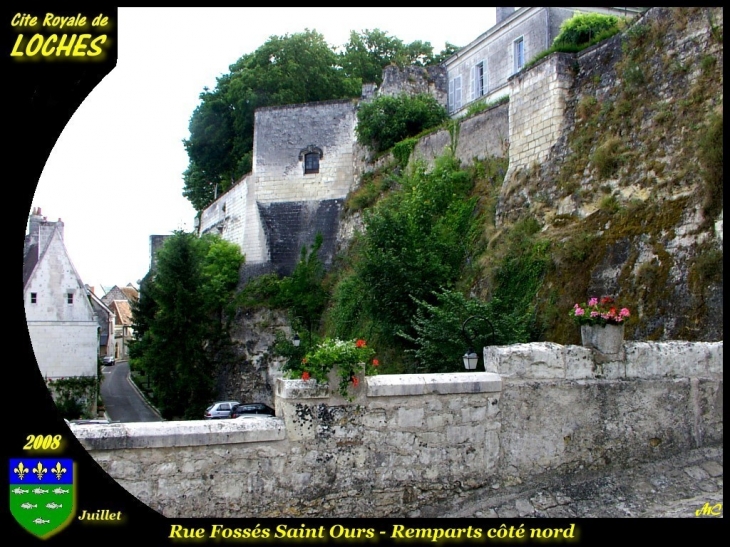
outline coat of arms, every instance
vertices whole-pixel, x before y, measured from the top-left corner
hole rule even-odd
[[[21,458],[9,460],[10,510],[17,522],[30,533],[40,538],[45,539],[65,528],[73,520],[76,510],[75,479],[75,468],[73,460],[65,458]]]

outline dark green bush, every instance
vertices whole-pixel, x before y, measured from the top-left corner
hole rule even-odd
[[[503,345],[528,341],[526,331],[520,324],[520,319],[517,314],[494,313],[497,303],[493,300],[488,303],[475,299],[468,299],[458,291],[445,290],[434,294],[437,304],[432,304],[422,301],[417,301],[418,306],[412,324],[415,336],[401,335],[414,344],[416,349],[408,350],[415,358],[418,370],[431,373],[463,370],[462,356],[467,349],[474,349],[481,358],[482,348],[488,345]]]
[[[394,333],[400,330],[408,330],[416,307],[412,297],[421,300],[430,300],[432,291],[452,285],[456,280],[464,263],[474,233],[475,219],[473,215],[476,200],[468,197],[473,183],[468,173],[460,169],[456,159],[447,156],[438,159],[433,171],[428,173],[422,168],[402,180],[403,190],[380,203],[376,209],[366,216],[362,256],[355,269],[364,286],[368,311],[374,321]]]
[[[356,130],[359,142],[371,148],[376,152],[380,152],[390,149],[397,143],[405,139],[416,135],[427,129],[437,126],[448,118],[445,108],[436,101],[432,96],[423,94],[412,96],[402,94],[397,96],[381,96],[368,103],[363,104],[358,112],[358,124]]]

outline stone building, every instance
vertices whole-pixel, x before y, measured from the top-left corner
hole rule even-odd
[[[115,350],[116,346],[115,341],[115,332],[116,318],[115,314],[95,293],[95,288],[85,284],[90,302],[98,323],[99,335],[99,357],[112,356],[116,355]]]
[[[43,376],[48,380],[84,376],[97,376],[97,360],[99,344],[97,318],[87,295],[87,291],[70,258],[64,243],[64,225],[60,218],[57,222],[48,221],[41,213],[41,208],[36,208],[30,215],[28,233],[25,238],[23,272],[23,292],[25,313],[29,333],[38,366]]]
[[[508,79],[518,72],[538,54],[550,48],[563,22],[579,12],[599,13],[609,15],[632,17],[640,13],[642,8],[596,8],[522,7],[518,9],[507,7],[498,7],[495,25],[446,60],[443,65],[446,69],[448,81],[448,109],[451,116],[463,113],[469,104],[480,99],[490,101],[509,93]]]
[[[114,355],[116,359],[128,359],[129,342],[133,339],[133,325],[132,304],[139,299],[139,292],[131,283],[124,287],[115,286],[106,293],[101,299],[104,304],[106,304],[115,316],[115,328],[114,332],[115,344],[115,351]]]
[[[240,246],[246,258],[246,268],[250,275],[272,271],[284,275],[290,274],[298,261],[302,247],[310,247],[318,233],[325,238],[319,255],[325,264],[331,263],[334,253],[338,219],[345,199],[354,181],[353,157],[355,140],[356,102],[352,100],[335,100],[313,103],[260,108],[255,113],[253,169],[201,213],[198,229],[200,235],[207,233],[219,233],[226,239]]]

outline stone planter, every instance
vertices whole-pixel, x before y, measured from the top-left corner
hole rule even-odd
[[[604,326],[594,325],[581,325],[581,330],[582,346],[591,348],[606,354],[619,354],[622,348],[624,337],[624,325],[618,325],[608,324]]]

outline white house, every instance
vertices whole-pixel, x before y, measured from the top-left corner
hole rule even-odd
[[[23,272],[23,296],[27,325],[37,363],[44,378],[51,380],[82,376],[97,376],[97,360],[99,344],[98,323],[84,285],[69,256],[63,240],[63,221],[51,222],[41,215],[41,211],[38,207],[30,215],[28,233],[25,238]]]
[[[588,12],[631,18],[643,12],[645,8],[626,7],[622,8],[602,7],[559,8],[555,7],[523,7],[519,8],[497,7],[496,24],[445,61],[448,81],[448,110],[451,115],[460,115],[470,103],[479,100],[491,101],[509,93],[508,80],[540,53],[550,48],[559,32],[562,23],[576,14]]]

